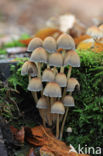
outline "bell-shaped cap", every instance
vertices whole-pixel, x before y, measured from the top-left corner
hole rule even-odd
[[[65,113],[65,109],[63,103],[60,101],[56,101],[51,107],[51,113],[56,114],[64,114]]]
[[[56,50],[57,46],[56,41],[53,37],[49,36],[50,37],[46,37],[43,42],[43,47],[44,47],[47,52],[48,50],[48,53],[54,53]]]
[[[73,78],[70,78],[67,82],[67,91],[72,92],[75,90],[76,87],[79,91],[80,89],[80,85],[77,79]]]
[[[58,73],[55,78],[55,82],[58,83],[60,87],[66,87],[67,85],[67,78],[65,74],[63,73]]]
[[[32,78],[29,82],[28,86],[28,90],[31,91],[38,92],[42,90],[43,88],[42,84],[41,79],[36,77],[37,78]]]
[[[37,76],[37,68],[35,63],[28,61],[26,61],[23,65],[21,69],[21,75],[23,76],[28,74],[32,77]]]
[[[27,50],[28,52],[32,52],[34,50],[39,47],[42,47],[42,40],[40,38],[36,37],[32,39],[29,44]]]
[[[74,107],[75,106],[74,102],[74,98],[70,95],[66,95],[63,100],[63,103],[65,107]]]
[[[61,97],[61,89],[59,85],[55,82],[49,82],[44,89],[43,94],[44,95],[50,97]]]
[[[94,39],[99,39],[103,38],[103,33],[98,27],[94,26],[93,26],[89,28],[88,28],[86,33]]]
[[[59,67],[63,66],[63,57],[61,53],[54,53],[50,55],[49,58],[49,65],[52,66]]]
[[[43,72],[42,78],[42,82],[49,82],[54,81],[55,77],[55,76],[54,72],[50,69],[45,69]]]
[[[63,48],[61,49],[68,50],[74,50],[75,48],[75,43],[73,39],[69,34],[63,33],[62,36],[61,34],[57,40],[57,43],[58,49]]]
[[[45,97],[41,97],[38,101],[36,107],[36,108],[41,109],[48,109],[48,103],[46,98]]]
[[[72,50],[68,52],[67,52],[64,59],[64,66],[71,65],[69,66],[76,67],[80,67],[80,58],[78,54],[73,50]]]
[[[41,48],[36,48],[32,53],[30,59],[31,62],[36,62],[47,63],[48,56],[44,48],[40,47]]]

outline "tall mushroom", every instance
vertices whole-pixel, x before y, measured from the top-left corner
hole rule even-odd
[[[37,78],[32,78],[29,82],[28,86],[28,90],[32,92],[33,95],[36,102],[37,104],[38,100],[37,92],[41,91],[43,89],[41,79],[36,77]]]
[[[41,118],[42,118],[44,127],[46,127],[46,123],[48,122],[47,119],[47,115],[48,103],[46,98],[45,97],[41,97],[38,101],[36,107],[37,109],[38,107],[39,111]]]
[[[40,48],[36,48],[32,53],[30,59],[31,62],[37,62],[38,70],[38,77],[42,78],[41,77],[41,63],[47,63],[47,54],[44,48],[38,47]]]
[[[50,97],[50,101],[49,110],[51,113],[51,107],[54,102],[54,98],[61,97],[61,89],[59,85],[55,82],[51,82],[47,83],[47,84],[45,88],[44,87],[43,95],[48,96],[46,97]],[[51,119],[51,115],[49,113],[48,116],[50,116],[49,119],[50,117]],[[52,120],[50,124],[51,125],[52,124]],[[53,121],[53,116],[52,119]]]
[[[59,114],[63,114],[62,115],[65,113],[65,109],[63,103],[59,101],[56,101],[56,102],[52,104],[51,109],[51,113],[56,114],[57,114],[57,118],[56,127],[56,136],[58,139],[59,135]]]
[[[28,45],[27,51],[30,52],[31,52],[37,48],[40,47],[42,47],[42,43],[43,44],[41,39],[37,37],[36,37],[32,39]]]
[[[66,108],[66,110],[63,121],[61,128],[60,137],[60,139],[62,139],[64,127],[65,123],[68,113],[69,107],[74,107],[75,106],[73,97],[71,96],[71,92],[70,95],[66,95],[63,100],[63,103]]]
[[[49,82],[54,81],[55,77],[55,75],[53,71],[50,69],[48,68],[44,70],[42,76],[42,82]]]

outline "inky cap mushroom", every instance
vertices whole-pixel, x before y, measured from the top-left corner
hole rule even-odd
[[[56,101],[51,107],[51,113],[56,114],[64,114],[65,113],[65,109],[63,103],[59,101]]]
[[[45,97],[41,97],[38,101],[36,107],[36,108],[41,109],[48,109],[48,103],[46,98]]]
[[[54,53],[56,51],[56,47],[57,47],[56,41],[53,37],[49,36],[50,37],[46,37],[43,42],[43,47],[44,47],[47,52],[48,50],[48,53]]]
[[[44,89],[43,95],[51,97],[61,97],[61,89],[59,85],[57,83],[53,82],[49,82]]]
[[[43,72],[42,78],[42,82],[49,82],[54,81],[55,76],[54,72],[50,69],[45,69]]]
[[[78,91],[79,89],[80,91],[80,85],[77,79],[73,78],[70,78],[67,83],[67,91],[72,92],[74,91],[77,86]]]
[[[32,91],[37,92],[38,92],[42,90],[43,89],[41,79],[36,77],[37,78],[33,78],[29,81],[28,90],[34,92]]]
[[[66,95],[63,100],[63,103],[65,107],[74,107],[75,106],[73,97],[70,95]]]
[[[52,66],[59,67],[63,66],[63,57],[61,53],[54,53],[50,55],[49,58],[49,65]]]
[[[72,50],[68,52],[67,52],[64,59],[64,66],[71,65],[69,66],[76,67],[80,67],[80,58],[78,54],[73,50]]]
[[[67,50],[71,50],[75,49],[75,43],[72,37],[69,35],[65,33],[64,33],[61,35],[60,36],[57,40],[58,49],[63,48],[61,49]]]
[[[65,74],[63,73],[58,73],[55,78],[55,82],[59,84],[60,87],[66,87],[67,83],[67,79]]]

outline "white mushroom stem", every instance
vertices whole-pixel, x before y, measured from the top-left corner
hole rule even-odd
[[[67,75],[67,80],[69,80],[71,76],[72,66],[69,66],[69,69]],[[65,97],[66,93],[66,88],[64,88],[63,95],[63,99]]]
[[[38,77],[41,78],[41,63],[38,62],[37,65],[38,63]]]
[[[62,140],[63,133],[64,129],[64,127],[68,113],[69,109],[69,107],[66,107],[66,111],[64,117],[61,128],[60,135],[60,140]],[[70,92],[69,95],[72,95],[72,92]]]
[[[59,138],[59,114],[57,114],[57,118],[56,125],[56,138]]]
[[[35,102],[37,103],[38,101],[38,97],[36,92],[31,91],[33,97]],[[29,82],[31,79],[30,74],[29,76]]]
[[[64,73],[64,66],[62,66],[60,70],[60,73]],[[62,53],[63,59],[65,56],[66,51],[64,49]]]

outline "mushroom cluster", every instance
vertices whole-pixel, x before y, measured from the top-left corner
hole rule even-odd
[[[74,41],[71,36],[65,33],[62,33],[57,40],[50,36],[45,38],[44,40],[40,40],[42,39],[36,37],[29,43],[27,51],[32,53],[30,57],[30,60],[25,62],[22,67],[21,73],[22,75],[26,75],[28,74],[29,79],[28,90],[31,91],[36,104],[36,106],[39,110],[40,115],[43,121],[43,125],[46,126],[47,123],[50,127],[56,123],[56,137],[62,139],[63,132],[66,119],[66,118],[68,114],[69,107],[73,107],[75,106],[74,101],[74,97],[73,99],[72,92],[76,89],[74,88],[80,89],[80,85],[77,79],[76,79],[72,77],[71,76],[72,67],[80,67],[80,59],[78,55],[75,50],[75,45]],[[67,72],[65,70],[65,66],[69,66],[69,68]],[[61,132],[60,129],[60,122],[62,122],[61,125]]]

